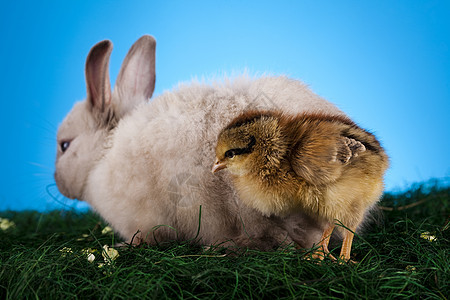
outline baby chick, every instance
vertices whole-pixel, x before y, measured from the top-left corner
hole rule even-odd
[[[380,144],[372,134],[359,127],[348,118],[341,116],[332,116],[324,114],[302,114],[291,116],[279,112],[263,111],[249,111],[237,117],[219,133],[216,149],[216,160],[212,169],[213,173],[225,168],[229,171],[236,188],[242,201],[266,215],[286,215],[297,210],[302,210],[325,224],[318,251],[312,256],[323,260],[323,253],[329,254],[328,243],[336,221],[350,230],[343,230],[343,241],[340,254],[341,259],[348,261],[350,257],[353,233],[363,220],[366,211],[378,201],[383,191],[383,175],[388,166],[388,158]]]

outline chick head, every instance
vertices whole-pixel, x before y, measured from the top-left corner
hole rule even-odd
[[[216,160],[212,170],[213,173],[225,168],[233,175],[241,176],[254,171],[258,172],[261,168],[269,163],[278,163],[284,151],[282,133],[279,127],[279,119],[275,113],[252,111],[243,114],[235,119],[219,133],[216,149]]]

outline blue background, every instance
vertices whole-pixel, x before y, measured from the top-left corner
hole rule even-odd
[[[450,173],[450,120],[450,1],[415,1],[246,1],[222,1],[215,3],[208,1],[89,1],[3,1],[0,13],[1,44],[0,51],[0,77],[2,105],[0,121],[1,139],[0,209],[46,209],[76,206],[77,202],[65,199],[58,193],[53,180],[56,129],[75,101],[85,97],[84,64],[89,49],[101,39],[111,39],[114,44],[110,67],[113,83],[128,48],[143,34],[152,34],[157,40],[156,72],[157,76],[155,95],[172,88],[179,82],[199,78],[219,77],[248,70],[252,74],[270,73],[287,75],[303,80],[317,93],[336,104],[362,126],[374,132],[383,143],[392,159],[392,165],[386,176],[387,190],[394,191],[405,189],[413,183],[439,178],[447,183]]]

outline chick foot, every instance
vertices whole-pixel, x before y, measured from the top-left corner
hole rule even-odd
[[[351,250],[354,233],[353,234],[355,228],[350,230],[345,231],[343,241],[339,258],[339,262],[340,264],[347,263],[353,263],[353,264],[357,263],[357,262],[350,259]]]
[[[322,260],[326,257],[328,257],[334,261],[338,261],[337,260],[332,254],[331,256],[328,246],[330,238],[335,226],[334,224],[329,224],[325,229],[323,233],[320,241],[318,245],[319,247],[312,253],[311,258],[313,259],[317,259]]]

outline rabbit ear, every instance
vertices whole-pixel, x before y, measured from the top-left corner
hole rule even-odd
[[[156,41],[152,36],[144,35],[131,47],[123,63],[116,81],[114,92],[115,110],[119,115],[124,115],[138,104],[147,100],[151,97],[154,90],[155,82],[155,55]]]
[[[85,72],[87,87],[87,99],[92,105],[92,107],[104,112],[105,108],[111,103],[111,89],[109,75],[109,59],[112,49],[112,43],[107,39],[96,44],[90,51],[87,58]]]

